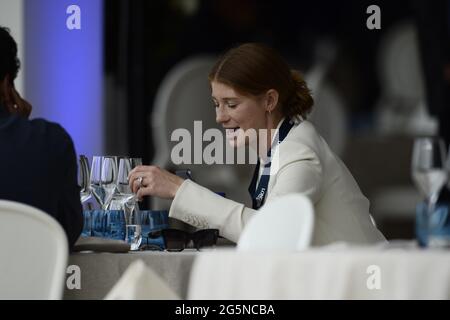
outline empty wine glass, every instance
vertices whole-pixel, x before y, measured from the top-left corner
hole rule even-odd
[[[101,179],[101,185],[105,193],[105,196],[103,205],[103,209],[106,209],[113,198],[114,194],[116,193],[117,187],[116,180],[117,182],[117,170],[116,159],[111,156],[106,156],[102,158]]]
[[[137,166],[142,165],[142,158],[132,158],[124,157],[119,159],[119,165],[117,183],[120,194],[124,196],[134,196],[129,185],[128,176],[131,171]]]
[[[427,235],[425,236],[427,239],[430,232],[430,223],[440,191],[445,184],[447,179],[447,172],[445,168],[445,146],[443,140],[438,137],[430,137],[426,138],[419,138],[415,140],[413,150],[412,165],[411,167],[413,180],[421,193],[426,198],[427,206],[426,215],[423,220],[424,221]]]
[[[91,198],[90,178],[89,169],[89,162],[86,156],[82,155],[80,155],[79,160],[79,174],[80,198],[81,204],[83,204],[88,200]]]
[[[119,165],[117,181],[118,193],[116,193],[113,200],[112,200],[110,208],[116,210],[123,210],[125,215],[126,227],[126,241],[130,244],[131,250],[138,250],[142,240],[140,215],[139,208],[136,196],[131,190],[128,180],[128,176],[132,169],[138,165],[142,165],[142,160],[139,158],[133,158],[123,157],[119,159]]]
[[[118,178],[117,183],[119,191],[119,194],[124,195],[132,195],[132,192],[128,182],[128,175],[129,173],[132,169],[132,163],[130,158],[121,158],[119,161]]]
[[[101,177],[102,173],[102,157],[100,156],[94,156],[92,162],[90,178],[90,184],[92,193],[100,206],[102,208],[105,202],[105,193],[103,188],[102,185]]]

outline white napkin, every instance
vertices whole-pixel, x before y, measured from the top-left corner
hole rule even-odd
[[[105,300],[179,300],[180,298],[166,283],[164,280],[151,269],[141,260],[137,260],[130,265],[119,280],[105,297]]]

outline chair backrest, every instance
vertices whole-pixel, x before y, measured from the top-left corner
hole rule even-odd
[[[335,60],[338,49],[334,42],[325,39],[319,42],[315,49],[315,61],[313,67],[305,75],[305,79],[314,99],[314,105],[311,113],[308,118],[315,126],[318,131],[324,138],[333,151],[340,157],[345,149],[347,137],[347,119],[348,117],[344,100],[339,92],[331,82],[327,80],[327,75]]]
[[[381,94],[375,108],[375,121],[378,131],[383,134],[405,134],[414,136],[421,135],[436,135],[438,128],[438,122],[429,114],[426,101],[426,90],[420,56],[418,33],[414,21],[407,20],[399,22],[388,29],[381,39],[377,57],[377,68]]]
[[[389,98],[402,99],[406,99],[412,101],[417,101],[423,99],[425,95],[425,89],[423,81],[423,73],[421,66],[418,38],[417,30],[413,21],[403,21],[394,25],[386,31],[385,35],[382,37],[377,55],[377,69],[383,95]],[[409,106],[414,108],[414,105]]]
[[[240,251],[253,251],[278,250],[289,251],[304,250],[310,246],[312,239],[314,223],[314,211],[312,203],[306,196],[299,194],[289,194],[275,199],[265,204],[248,223],[244,229],[239,239],[237,249]]]
[[[10,201],[0,200],[0,299],[62,299],[68,256],[68,242],[64,231],[57,221],[44,212],[30,206]]]
[[[347,120],[348,116],[345,110],[345,103],[341,96],[334,86],[330,82],[326,82],[313,93],[314,105],[312,112],[307,118],[313,123],[320,134],[323,137],[334,153],[341,157],[344,153],[348,137],[347,126]]]

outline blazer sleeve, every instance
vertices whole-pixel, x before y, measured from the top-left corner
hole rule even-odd
[[[179,189],[170,207],[169,216],[183,221],[196,227],[201,229],[210,228],[219,229],[220,235],[236,243],[243,228],[247,222],[256,211],[256,210],[246,207],[242,204],[223,197],[189,180],[185,180]]]

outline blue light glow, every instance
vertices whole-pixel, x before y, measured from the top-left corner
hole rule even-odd
[[[103,153],[103,107],[102,103],[103,85],[103,63],[102,59],[103,37],[102,0],[25,0],[25,83],[26,97],[32,104],[34,108],[32,118],[42,117],[48,120],[60,123],[72,137],[77,153],[89,156]],[[70,15],[66,13],[67,7],[73,4],[78,5],[81,10],[81,30],[69,30],[65,24]]]

